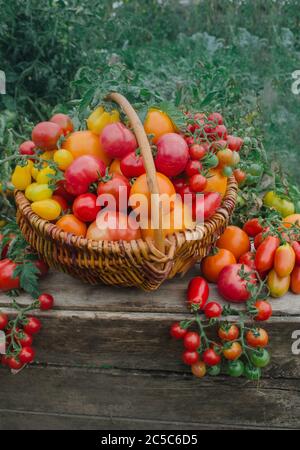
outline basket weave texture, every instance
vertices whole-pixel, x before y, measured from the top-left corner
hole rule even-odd
[[[91,241],[60,230],[56,225],[42,219],[32,211],[30,203],[21,191],[16,191],[15,196],[17,211],[17,221],[24,237],[33,249],[53,268],[62,271],[91,284],[104,283],[109,285],[126,286],[136,286],[148,291],[157,289],[165,280],[173,277],[177,274],[183,274],[191,267],[207,255],[228,224],[236,202],[238,188],[235,178],[231,177],[228,181],[227,191],[221,206],[208,222],[197,226],[195,230],[174,233],[162,242],[161,235],[157,235],[154,241],[150,239],[127,242],[123,241]],[[126,113],[135,132],[144,160],[150,192],[155,193],[157,188],[154,164],[149,144],[142,125],[134,111],[127,101],[119,94],[109,94],[110,99],[118,103]]]

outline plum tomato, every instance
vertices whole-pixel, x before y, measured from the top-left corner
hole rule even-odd
[[[188,286],[187,295],[187,300],[190,306],[194,304],[199,305],[199,309],[203,309],[208,299],[209,295],[209,287],[207,281],[202,277],[198,276],[191,279]]]

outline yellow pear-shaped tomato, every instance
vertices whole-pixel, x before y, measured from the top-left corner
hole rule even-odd
[[[270,293],[272,297],[277,298],[284,296],[288,291],[290,286],[290,282],[291,278],[289,274],[288,276],[282,278],[278,276],[275,270],[271,270],[268,276],[267,282]]]
[[[48,166],[39,171],[38,175],[36,180],[38,184],[46,184],[50,182],[53,177],[56,173],[54,169]]]
[[[31,201],[34,202],[51,198],[53,193],[51,189],[49,188],[48,184],[44,184],[32,183],[26,188],[25,193],[26,198]]]
[[[57,219],[61,213],[61,207],[59,203],[52,199],[48,199],[44,200],[38,201],[32,203],[31,207],[34,212],[40,217],[46,220],[52,221]]]
[[[15,188],[23,191],[30,185],[32,180],[31,175],[31,166],[32,165],[28,164],[25,166],[16,166],[11,181]]]
[[[101,106],[94,110],[88,118],[87,121],[87,125],[88,129],[94,133],[99,135],[102,131],[107,125],[112,123],[119,122],[120,120],[120,116],[118,111],[114,110],[110,112],[105,111],[105,109]]]

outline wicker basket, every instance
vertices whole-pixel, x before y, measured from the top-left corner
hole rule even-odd
[[[229,179],[228,186],[222,205],[209,221],[197,226],[193,231],[178,232],[164,240],[161,228],[155,231],[154,241],[150,240],[140,240],[128,242],[92,241],[64,232],[53,224],[40,218],[32,211],[30,203],[21,191],[16,191],[15,196],[17,208],[17,221],[26,240],[52,268],[62,271],[91,284],[102,282],[109,285],[128,286],[136,286],[148,291],[157,289],[165,280],[173,277],[179,273],[183,274],[198,261],[207,255],[211,247],[227,226],[235,205],[237,194],[237,184],[233,176]],[[150,192],[154,194],[158,194],[158,187],[155,168],[150,146],[142,124],[133,108],[123,96],[113,92],[107,98],[119,104],[128,117],[133,128],[142,153],[147,174],[147,179]]]

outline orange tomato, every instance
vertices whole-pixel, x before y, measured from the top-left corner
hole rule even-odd
[[[243,230],[238,227],[234,226],[228,226],[224,232],[218,240],[216,244],[217,247],[229,250],[233,254],[237,260],[245,253],[249,252],[251,247],[249,238],[247,234]]]
[[[68,136],[66,140],[62,143],[62,148],[70,151],[75,159],[81,156],[86,155],[91,155],[101,159],[107,166],[111,160],[101,147],[99,136],[95,134],[90,131],[76,131]]]
[[[216,192],[220,193],[223,198],[226,193],[228,180],[222,173],[222,170],[219,168],[215,168],[210,170],[207,179],[207,183],[206,187],[204,191],[207,192]]]
[[[154,136],[152,140],[153,143],[156,144],[160,137],[168,133],[173,133],[176,131],[173,123],[169,117],[164,112],[154,109],[150,109],[147,115],[145,120],[144,125],[145,130],[148,135],[152,135]]]
[[[274,265],[274,269],[279,277],[282,278],[286,277],[291,274],[293,270],[295,265],[296,257],[295,253],[292,247],[288,244],[284,244],[277,248],[275,255]]]
[[[300,267],[296,266],[293,271],[291,277],[291,281],[290,285],[291,291],[295,294],[300,294]]]
[[[109,172],[112,174],[116,173],[120,175],[124,175],[123,174],[120,167],[120,160],[114,159],[111,163],[109,168]]]
[[[268,333],[264,329],[260,328],[256,328],[256,329],[248,331],[246,334],[246,341],[249,346],[256,348],[261,347],[259,348],[263,348],[268,345],[269,339]]]
[[[216,253],[208,256],[203,259],[201,266],[202,273],[206,280],[215,283],[219,280],[218,279],[219,275],[223,268],[229,265],[237,263],[235,256],[229,250],[223,249],[216,249]]]
[[[192,374],[198,378],[203,378],[206,374],[206,366],[204,362],[202,361],[198,361],[197,363],[193,364],[192,364],[191,368]]]
[[[175,193],[175,188],[170,179],[161,173],[157,172],[157,178],[160,196],[161,195],[165,194],[163,198],[161,198],[162,204],[162,208],[164,212],[168,213],[174,206],[173,202],[171,202],[171,209],[170,206],[170,199]],[[151,195],[149,191],[147,181],[147,177],[145,173],[139,177],[135,181],[131,188],[129,201],[135,203],[132,195],[139,194],[144,196],[148,203],[148,213],[150,216],[151,208]],[[138,205],[132,204],[132,206],[134,209],[140,206]]]
[[[66,232],[71,233],[78,236],[82,236],[84,237],[86,236],[87,228],[84,222],[82,222],[78,219],[72,214],[67,214],[59,219],[56,224],[56,226]]]
[[[287,228],[291,228],[291,226],[296,224],[300,226],[300,214],[293,214],[288,216],[283,219],[283,225]]]
[[[242,351],[242,346],[237,342],[232,342],[229,347],[223,350],[223,354],[226,359],[232,361],[234,361],[238,359],[242,354],[243,350]]]

